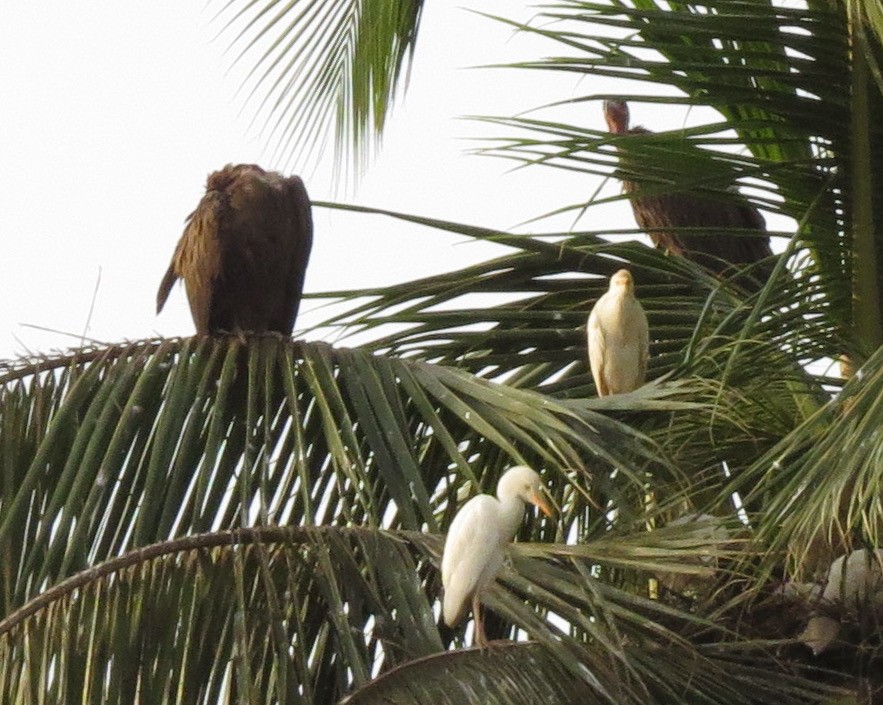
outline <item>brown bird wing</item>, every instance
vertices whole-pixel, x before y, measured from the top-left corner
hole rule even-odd
[[[201,200],[195,212],[191,215],[182,239],[180,256],[178,260],[178,269],[185,281],[185,286],[192,315],[198,334],[205,335],[219,330],[212,325],[212,315],[219,292],[217,286],[221,271],[223,255],[221,246],[220,235],[225,220],[228,216],[229,207],[224,194],[216,191],[209,191]]]
[[[173,258],[162,280],[157,293],[156,312],[158,315],[162,310],[174,284],[180,276],[175,270]]]
[[[286,240],[288,244],[286,251],[288,257],[287,270],[284,276],[286,285],[283,298],[277,310],[271,311],[270,328],[290,336],[297,317],[301,300],[307,267],[312,246],[313,228],[310,200],[302,180],[296,176],[280,180],[281,197],[279,203],[286,225],[287,233]]]
[[[739,267],[755,263],[772,255],[764,220],[759,211],[746,203],[739,203],[686,193],[641,195],[641,187],[633,182],[628,182],[625,189],[630,193],[636,222],[649,235],[656,246],[692,260],[719,275],[734,265]],[[729,227],[756,231],[757,235],[744,233],[740,234],[725,232]],[[696,233],[680,230],[685,228],[696,228]]]
[[[157,297],[157,313],[162,309],[173,285],[179,277],[183,277],[193,320],[198,334],[204,335],[210,332],[209,322],[213,290],[220,268],[220,251],[218,235],[219,225],[224,216],[225,199],[221,193],[211,190],[201,199],[195,211],[188,216],[184,231],[179,241],[169,267],[160,285]]]

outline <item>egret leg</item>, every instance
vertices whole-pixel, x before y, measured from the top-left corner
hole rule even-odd
[[[483,651],[490,646],[485,635],[484,630],[483,622],[481,614],[481,607],[479,598],[476,593],[472,598],[472,609],[475,627],[475,641],[478,645],[481,651]]]

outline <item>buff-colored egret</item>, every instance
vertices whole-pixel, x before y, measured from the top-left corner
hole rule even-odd
[[[649,329],[646,315],[634,292],[634,283],[631,273],[625,269],[620,269],[611,277],[608,291],[599,298],[589,316],[587,330],[589,361],[592,374],[599,397],[632,391],[643,385],[649,354]]]
[[[496,496],[481,494],[474,497],[461,508],[451,524],[445,543],[442,560],[442,580],[444,589],[443,614],[446,625],[453,626],[462,618],[471,602],[475,625],[475,640],[482,649],[487,646],[480,610],[480,597],[483,590],[493,583],[503,563],[505,551],[522,520],[526,502],[534,504],[549,517],[552,511],[540,494],[542,485],[539,475],[527,466],[514,466],[505,472],[498,482]]]

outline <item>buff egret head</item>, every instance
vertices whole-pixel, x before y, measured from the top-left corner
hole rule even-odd
[[[541,509],[546,516],[551,516],[551,509],[541,494],[543,486],[540,476],[536,471],[526,466],[519,465],[511,468],[504,473],[498,482],[496,493],[500,501],[513,496],[520,498],[523,502],[532,504]]]
[[[622,291],[630,294],[634,294],[634,280],[630,271],[626,269],[620,269],[610,278],[609,289],[611,291]]]
[[[645,312],[635,296],[633,277],[627,269],[620,269],[611,277],[608,291],[599,298],[589,316],[587,327],[587,338],[590,367],[599,397],[632,391],[643,385],[649,356],[649,327]]]
[[[442,560],[442,579],[444,590],[443,615],[446,623],[451,627],[460,620],[471,602],[475,623],[476,642],[482,647],[487,645],[480,613],[480,593],[493,582],[503,563],[506,547],[513,537],[522,519],[525,503],[536,504],[546,515],[551,516],[551,510],[541,495],[543,485],[539,476],[533,469],[525,466],[513,466],[498,481],[496,496],[482,494],[472,498],[459,510],[450,527],[445,543]]]

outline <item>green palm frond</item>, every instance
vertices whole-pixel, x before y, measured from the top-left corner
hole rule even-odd
[[[828,396],[822,385],[841,382],[805,370],[803,364],[836,354],[842,343],[837,322],[828,310],[816,276],[802,267],[777,273],[758,294],[748,297],[736,286],[726,285],[681,258],[671,257],[636,242],[608,243],[597,233],[514,234],[376,210],[380,214],[504,245],[511,253],[461,271],[360,293],[361,301],[332,322],[375,337],[366,348],[456,367],[515,386],[532,388],[598,412],[650,412],[629,420],[667,452],[675,465],[689,478],[716,468],[714,483],[723,482],[719,464],[725,460],[734,467],[747,467],[827,401]],[[635,274],[637,294],[647,312],[652,337],[648,378],[654,381],[632,395],[595,400],[586,358],[585,321],[595,300],[608,288],[606,276],[625,265]],[[468,295],[481,292],[505,297],[504,303],[480,307],[471,304]]]
[[[485,654],[470,650],[450,651],[410,662],[397,669],[388,672],[354,692],[343,701],[342,705],[366,705],[379,702],[451,704],[468,703],[518,704],[571,703],[585,702],[597,697],[591,687],[573,676],[552,656],[536,644],[514,643],[496,646]]]
[[[364,166],[373,144],[379,140],[408,64],[413,53],[423,7],[423,0],[395,0],[388,2],[345,0],[317,3],[303,0],[284,3],[273,0],[244,3],[228,0],[218,14],[227,19],[224,32],[235,33],[230,46],[239,50],[237,61],[248,59],[255,62],[245,81],[252,99],[261,98],[255,114],[267,123],[269,141],[276,144],[276,157],[302,167],[321,153],[329,137],[333,137],[339,166],[353,162],[357,174]]]
[[[680,666],[665,671],[671,688],[700,658],[712,673],[732,656],[695,654],[692,634],[722,645],[734,638],[700,614],[643,596],[653,575],[686,575],[704,582],[713,579],[705,557],[741,551],[728,534],[710,542],[687,527],[645,531],[656,513],[648,509],[647,492],[653,492],[663,522],[690,507],[711,507],[696,492],[696,481],[673,469],[653,437],[593,409],[585,400],[558,401],[546,395],[487,382],[450,367],[268,337],[242,344],[238,339],[150,341],[13,364],[3,371],[1,455],[5,459],[0,534],[3,562],[2,686],[9,702],[25,702],[59,676],[74,690],[131,701],[133,683],[149,684],[157,702],[216,702],[225,692],[262,703],[294,689],[308,702],[331,702],[389,668],[461,643],[464,634],[437,627],[439,537],[412,531],[445,532],[457,507],[480,487],[490,491],[503,468],[517,460],[541,467],[558,516],[521,529],[519,538],[559,543],[523,545],[485,601],[500,621],[493,634],[532,637],[584,688],[589,667],[593,689],[600,697],[647,701],[664,674],[625,644],[678,644]],[[635,403],[652,417],[701,411],[682,381],[669,392],[649,386],[635,395]],[[752,651],[752,669],[779,669],[763,649]],[[734,509],[723,504],[715,510],[734,523]],[[72,638],[61,625],[83,624]],[[706,495],[727,481],[721,475]]]
[[[101,349],[43,362],[22,362],[0,375],[4,471],[0,488],[0,541],[3,612],[7,612],[59,579],[135,547],[194,533],[253,525],[360,525],[433,531],[448,524],[461,500],[479,488],[491,491],[504,468],[519,461],[545,470],[555,502],[566,509],[559,530],[600,519],[589,495],[590,477],[620,467],[617,493],[639,497],[645,470],[670,479],[675,475],[644,434],[588,409],[568,408],[543,395],[484,382],[458,370],[311,343],[292,343],[270,337],[254,339],[246,348],[237,340],[168,340]]]
[[[57,698],[50,702],[67,703],[74,693],[87,693],[86,701],[136,702],[141,692],[153,703],[280,702],[334,702],[354,685],[365,683],[378,671],[443,648],[425,586],[431,579],[424,560],[402,540],[373,529],[307,528],[242,530],[194,536],[137,550],[65,581],[0,624],[0,649],[6,669],[0,669],[0,691],[4,703],[30,702],[40,694]],[[74,634],[63,635],[64,624],[82,624]]]
[[[585,396],[590,390],[586,356],[585,323],[594,302],[608,287],[607,277],[625,265],[635,274],[637,295],[648,314],[651,331],[650,378],[661,377],[683,363],[685,350],[690,357],[707,345],[716,326],[721,336],[731,335],[752,319],[759,328],[748,333],[768,339],[774,334],[777,345],[788,346],[797,359],[814,360],[839,350],[841,342],[816,278],[809,275],[782,275],[768,284],[760,299],[750,299],[735,285],[719,281],[688,261],[661,253],[638,242],[611,243],[600,237],[605,231],[518,234],[370,208],[318,202],[318,206],[378,214],[505,246],[510,253],[462,270],[378,289],[321,293],[315,296],[361,301],[322,325],[345,326],[352,332],[371,333],[372,339],[362,345],[370,349],[461,367],[480,375],[567,396]],[[504,298],[504,303],[478,307],[470,301],[469,294],[493,294]]]
[[[883,281],[877,253],[883,248],[879,201],[871,192],[875,174],[883,172],[883,128],[875,117],[883,111],[883,90],[869,81],[863,57],[849,50],[855,26],[844,6],[811,2],[809,8],[791,8],[766,0],[738,3],[711,0],[701,3],[616,2],[607,4],[566,0],[540,12],[537,21],[517,28],[547,37],[561,48],[561,55],[517,64],[518,68],[584,74],[588,83],[597,76],[631,80],[637,90],[617,96],[634,102],[633,118],[640,122],[640,104],[676,104],[714,107],[726,121],[652,136],[636,135],[615,138],[553,121],[501,118],[499,122],[529,134],[502,141],[489,152],[528,164],[541,164],[588,174],[610,175],[611,145],[640,164],[640,175],[674,190],[701,185],[725,197],[727,188],[737,182],[750,187],[751,198],[760,208],[789,215],[799,222],[799,245],[813,253],[809,271],[818,277],[830,314],[841,328],[842,351],[866,357],[883,341],[880,328]],[[592,93],[567,100],[597,105],[607,95]],[[572,204],[573,209],[590,208],[591,204]],[[867,50],[879,55],[879,43]],[[694,150],[688,161],[685,144]],[[733,151],[740,145],[747,155]]]
[[[380,702],[392,702],[404,705],[430,702],[455,705],[459,703],[505,705],[513,704],[584,703],[598,700],[597,690],[610,679],[601,677],[593,689],[562,669],[559,662],[536,644],[508,644],[498,646],[486,654],[469,651],[448,652],[412,662],[388,673],[358,690],[342,701],[342,705],[357,705]],[[673,651],[667,654],[668,671],[665,675],[676,674],[677,682],[656,681],[647,685],[652,692],[645,700],[665,702],[682,698],[692,703],[693,691],[702,692],[702,701],[730,703],[767,702],[766,698],[784,697],[786,702],[798,702],[836,696],[837,690],[808,689],[799,679],[776,670],[771,661],[761,668],[755,663],[740,663],[738,659],[694,659]],[[606,675],[606,664],[595,660],[590,667],[593,673]],[[620,695],[623,688],[613,682],[614,690],[606,695],[612,699]],[[758,686],[756,690],[739,688],[738,682],[750,682]]]
[[[881,347],[838,396],[760,458],[739,478],[737,489],[745,494],[748,503],[762,502],[763,514],[758,518],[757,539],[768,552],[767,571],[774,571],[786,559],[788,574],[803,580],[819,580],[835,556],[867,546],[877,547],[883,544],[883,506],[880,501],[879,489],[883,480],[883,405],[883,351]]]
[[[710,622],[610,587],[592,575],[592,564],[566,546],[556,561],[554,552],[529,545],[515,553],[513,566],[489,595],[488,604],[516,628],[537,639],[537,644],[506,647],[487,658],[470,650],[435,657],[452,635],[437,626],[439,537],[366,528],[320,527],[269,527],[199,535],[139,549],[71,577],[0,622],[0,690],[4,702],[23,703],[42,693],[48,702],[67,702],[73,693],[86,693],[86,701],[131,702],[144,692],[155,703],[250,702],[335,702],[352,689],[355,702],[389,687],[406,688],[424,668],[430,671],[413,687],[438,689],[438,668],[453,668],[467,679],[486,675],[500,654],[513,654],[527,680],[511,684],[516,693],[530,683],[544,692],[579,692],[610,703],[690,701],[694,693],[713,703],[810,702],[832,692],[795,677],[759,646],[697,650],[671,630],[677,625],[716,630]],[[608,537],[597,545],[587,542],[583,556],[643,563],[648,555],[637,540],[619,545]],[[742,692],[737,684],[750,673],[769,686]],[[647,654],[665,648],[668,666],[662,673]],[[71,623],[83,625],[71,634],[64,627]]]

